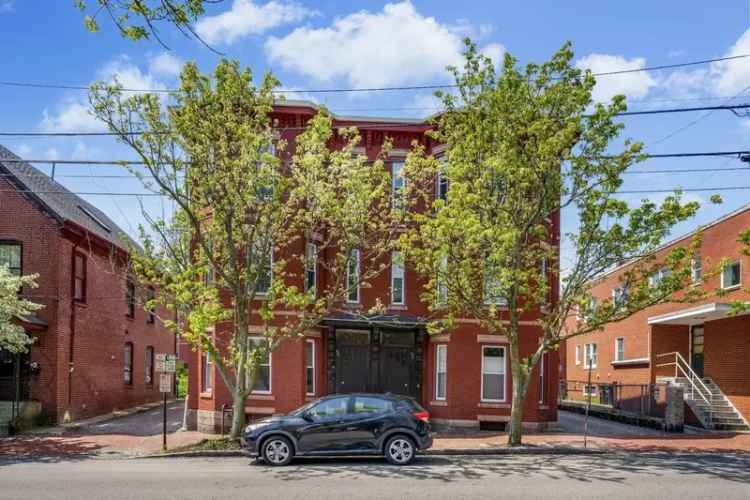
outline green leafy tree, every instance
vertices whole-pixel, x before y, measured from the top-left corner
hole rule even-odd
[[[164,318],[164,324],[211,357],[233,397],[232,436],[237,437],[245,424],[244,403],[256,382],[261,361],[286,339],[302,336],[309,329],[318,326],[323,316],[338,308],[352,287],[367,287],[371,279],[385,268],[381,265],[360,265],[358,273],[347,273],[356,248],[362,263],[379,262],[390,251],[398,233],[398,214],[390,209],[390,179],[381,158],[372,163],[355,151],[361,139],[355,130],[333,131],[331,116],[321,111],[295,139],[295,151],[287,152],[285,143],[271,119],[276,79],[268,73],[256,88],[250,70],[240,68],[237,62],[222,61],[211,76],[204,75],[190,62],[182,70],[181,85],[169,104],[152,94],[125,95],[118,87],[95,85],[90,95],[94,112],[145,164],[146,174],[136,170],[147,187],[170,198],[177,208],[170,221],[148,218],[149,224],[142,232],[143,251],[131,251],[131,273],[143,284],[152,284],[158,292],[146,307],[159,303],[177,314],[175,319]],[[314,266],[326,279],[305,284],[305,270]],[[262,335],[263,342],[251,342],[250,335]],[[328,148],[333,141],[343,145],[338,151]]]
[[[123,37],[136,41],[143,39],[149,39],[153,36],[163,47],[168,48],[159,35],[158,25],[165,22],[174,26],[187,37],[194,37],[208,47],[194,29],[193,24],[205,11],[205,5],[211,3],[217,3],[223,0],[74,0],[74,5],[84,14],[84,24],[89,31],[96,32],[100,29],[98,18],[103,15],[107,16],[115,25]]]
[[[17,276],[9,271],[8,266],[3,264],[0,268],[0,349],[16,353],[25,352],[29,345],[33,343],[33,339],[27,335],[23,327],[17,324],[16,320],[27,316],[43,307],[22,297],[18,292],[22,287],[35,288],[38,275]]]
[[[446,109],[435,120],[434,138],[447,146],[443,158],[432,157],[416,146],[407,159],[405,169],[411,204],[409,230],[401,239],[404,252],[422,274],[429,276],[422,297],[431,307],[430,332],[452,328],[458,318],[469,316],[478,319],[485,333],[504,335],[509,343],[512,383],[512,405],[508,443],[520,446],[522,437],[523,403],[527,396],[531,373],[545,352],[556,348],[567,339],[600,329],[603,325],[623,319],[652,304],[676,298],[675,293],[689,281],[689,264],[696,242],[676,248],[659,260],[649,257],[676,224],[696,214],[697,203],[682,203],[678,192],[658,203],[648,200],[632,205],[617,195],[623,171],[642,158],[640,142],[617,141],[624,125],[615,122],[615,116],[626,109],[624,96],[617,96],[607,105],[592,103],[593,75],[573,67],[571,44],[564,45],[549,61],[518,68],[516,60],[507,53],[500,71],[467,40],[464,68],[452,68],[457,88],[453,93],[438,93]],[[647,257],[630,264],[622,278],[623,291],[615,302],[610,298],[593,306],[590,290],[601,273],[640,257]],[[563,211],[577,220],[577,227],[565,236],[574,259],[560,275],[559,246],[554,230],[555,218]],[[435,199],[435,179],[440,174],[448,183],[447,199]],[[531,352],[520,350],[524,334],[540,336]],[[658,280],[648,279],[664,265],[671,271]],[[698,290],[683,294],[679,300],[693,299]],[[575,321],[578,312],[584,320]]]

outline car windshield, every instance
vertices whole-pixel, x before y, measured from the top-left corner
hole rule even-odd
[[[294,410],[287,415],[291,416],[299,416],[319,402],[320,402],[320,399],[318,399],[310,402],[295,410]]]

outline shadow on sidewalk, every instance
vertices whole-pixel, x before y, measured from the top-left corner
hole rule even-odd
[[[16,436],[16,437],[0,439],[0,466],[20,461],[47,463],[53,463],[83,460],[96,456],[102,446],[79,439],[55,436]]]

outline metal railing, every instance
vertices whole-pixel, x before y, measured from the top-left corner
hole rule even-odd
[[[560,385],[559,398],[560,402],[569,402],[586,403],[590,400],[593,405],[602,406],[625,413],[660,418],[664,418],[666,411],[666,384],[629,384],[590,382],[571,380],[561,380]]]
[[[670,352],[656,355],[656,359],[673,357],[673,361],[661,363],[657,363],[654,367],[658,368],[674,366],[674,379],[683,378],[688,381],[689,387],[686,393],[691,400],[696,400],[696,394],[707,404],[708,421],[711,422],[712,412],[712,393],[703,380],[693,370],[690,365],[679,352]]]

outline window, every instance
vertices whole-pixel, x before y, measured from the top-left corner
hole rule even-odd
[[[481,397],[482,401],[497,402],[505,401],[505,375],[506,371],[505,352],[505,348],[498,346],[482,346],[482,364]]]
[[[443,344],[436,344],[436,364],[435,399],[441,401],[446,400],[447,392],[446,380],[447,374],[447,345]]]
[[[445,278],[447,274],[448,268],[448,259],[446,255],[443,255],[440,260],[437,281],[437,285],[436,296],[438,305],[443,305],[447,304],[448,298],[448,287]]]
[[[741,265],[739,259],[730,263],[722,270],[721,279],[721,287],[724,289],[734,288],[739,286],[741,282]]]
[[[693,258],[691,262],[691,275],[693,283],[700,283],[702,279],[702,262],[700,253],[696,253]]]
[[[658,286],[661,281],[670,274],[670,270],[666,267],[662,267],[657,271],[649,277],[649,284],[652,288]]]
[[[145,352],[145,383],[148,385],[153,385],[154,377],[154,348],[151,346],[147,346]]]
[[[359,290],[360,282],[360,251],[357,249],[352,249],[347,264],[347,302],[352,303],[358,303],[360,299],[360,288]]]
[[[134,318],[135,314],[135,285],[132,281],[128,280],[126,284],[126,302],[127,310],[126,314],[128,318]]]
[[[597,344],[593,343],[588,343],[583,347],[585,347],[584,352],[584,368],[597,368]]]
[[[437,174],[436,198],[447,202],[448,194],[449,182],[446,174],[442,170]]]
[[[405,293],[404,286],[405,282],[404,269],[404,264],[401,252],[397,251],[393,251],[392,254],[391,277],[391,304],[403,305],[405,301]]]
[[[317,259],[317,247],[315,243],[307,241],[305,249],[305,282],[304,287],[306,292],[311,290],[314,295],[316,291],[316,281]]]
[[[256,379],[252,389],[252,393],[260,393],[271,394],[271,356],[268,350],[268,341],[262,337],[250,337],[249,340],[251,349],[257,349],[261,350],[261,355],[257,369]]]
[[[267,294],[271,286],[273,275],[272,264],[273,266],[273,251],[271,243],[262,244],[258,242],[253,245],[253,258],[256,262],[257,269],[257,273],[256,293],[262,295]]]
[[[503,296],[500,289],[502,285],[501,280],[495,274],[490,271],[486,270],[484,274],[484,304],[488,305],[492,304],[502,306],[507,305],[507,301]]]
[[[124,383],[128,385],[132,385],[133,381],[133,345],[130,341],[124,344]]]
[[[589,296],[587,300],[581,305],[577,307],[577,320],[589,320],[593,316],[596,311],[598,300],[595,296]]]
[[[539,362],[539,403],[544,405],[545,399],[545,369],[546,353],[543,353],[541,358]]]
[[[0,242],[0,266],[6,265],[11,275],[22,276],[22,246],[20,242]]]
[[[342,416],[348,414],[348,407],[349,397],[339,397],[337,398],[329,399],[325,400],[314,406],[307,411],[307,414],[314,419],[319,419]]]
[[[580,365],[581,361],[581,345],[576,345],[575,350],[575,365]]]
[[[201,372],[202,376],[201,383],[201,392],[209,392],[212,388],[212,361],[210,352],[203,352],[201,356]]]
[[[149,306],[147,318],[147,323],[151,324],[155,324],[155,306],[152,304]],[[155,290],[153,286],[149,286],[147,290],[147,300],[150,302],[155,299]]]
[[[623,309],[627,305],[629,293],[628,288],[624,286],[614,288],[612,293],[613,299],[613,304],[616,309],[619,310]]]
[[[305,356],[306,378],[306,395],[315,395],[315,340],[307,340],[305,344]]]
[[[74,268],[73,272],[74,276],[74,300],[78,302],[85,303],[86,301],[87,287],[87,280],[86,257],[80,253],[76,253],[74,256]]]
[[[365,413],[370,414],[380,414],[389,412],[393,410],[393,403],[387,400],[375,397],[365,396],[354,396],[354,414],[361,414]]]
[[[393,208],[400,209],[404,207],[404,189],[405,181],[403,173],[403,162],[394,162],[392,165],[392,204]]]
[[[615,340],[615,361],[622,361],[625,359],[624,346],[624,337],[617,337]]]

